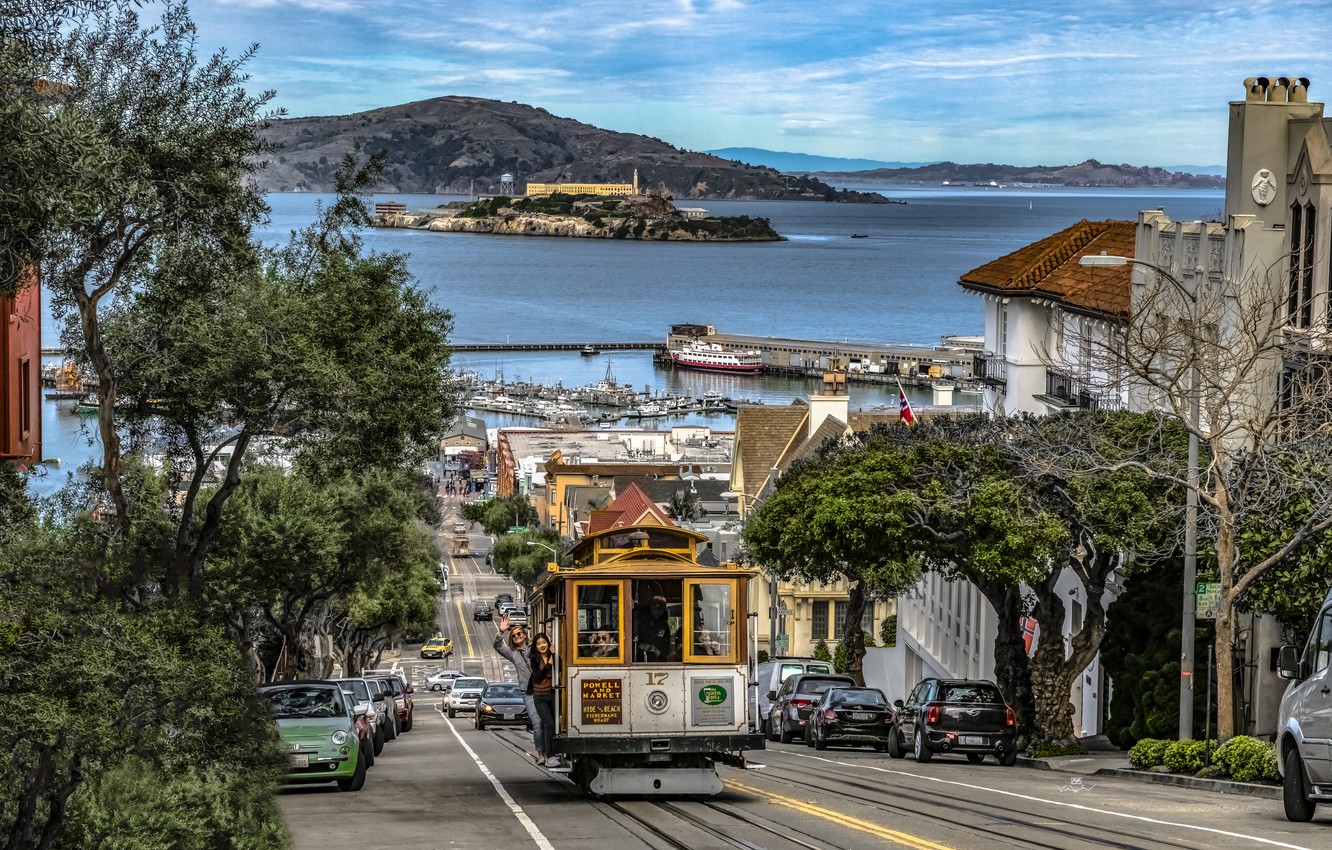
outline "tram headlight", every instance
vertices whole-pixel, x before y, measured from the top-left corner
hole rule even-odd
[[[670,700],[668,696],[664,691],[658,690],[653,690],[646,695],[645,702],[646,708],[651,713],[659,715],[663,713],[669,708]]]

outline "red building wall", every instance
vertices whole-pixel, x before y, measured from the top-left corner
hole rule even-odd
[[[41,435],[41,322],[40,285],[34,270],[15,296],[0,295],[0,371],[0,459],[16,461],[22,468],[42,460]]]

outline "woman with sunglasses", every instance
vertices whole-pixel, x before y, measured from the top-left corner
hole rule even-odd
[[[517,684],[524,696],[524,702],[532,729],[537,764],[545,764],[547,759],[544,749],[543,726],[532,694],[530,654],[531,650],[527,637],[527,628],[522,625],[516,625],[510,628],[508,613],[501,615],[498,624],[498,630],[493,646],[499,654],[513,664],[517,677]]]

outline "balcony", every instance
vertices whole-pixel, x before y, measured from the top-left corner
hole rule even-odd
[[[1043,395],[1036,396],[1037,400],[1065,409],[1116,410],[1123,408],[1122,400],[1117,393],[1105,391],[1104,387],[1096,386],[1066,371],[1047,369],[1046,390]]]
[[[1002,355],[987,352],[973,356],[973,378],[981,381],[987,386],[1005,388],[1007,384],[1007,364]]]

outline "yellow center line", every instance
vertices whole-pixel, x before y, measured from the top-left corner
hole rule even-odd
[[[474,650],[471,638],[471,629],[466,625],[467,621],[463,617],[463,611],[462,607],[463,601],[460,597],[455,597],[454,600],[458,616],[458,621],[467,644],[467,654],[474,657],[476,654]]]
[[[951,850],[951,848],[905,833],[885,828],[873,823],[855,818],[814,805],[753,787],[727,780],[724,785],[731,788],[748,792],[766,798],[772,802],[857,830],[918,850]]]

